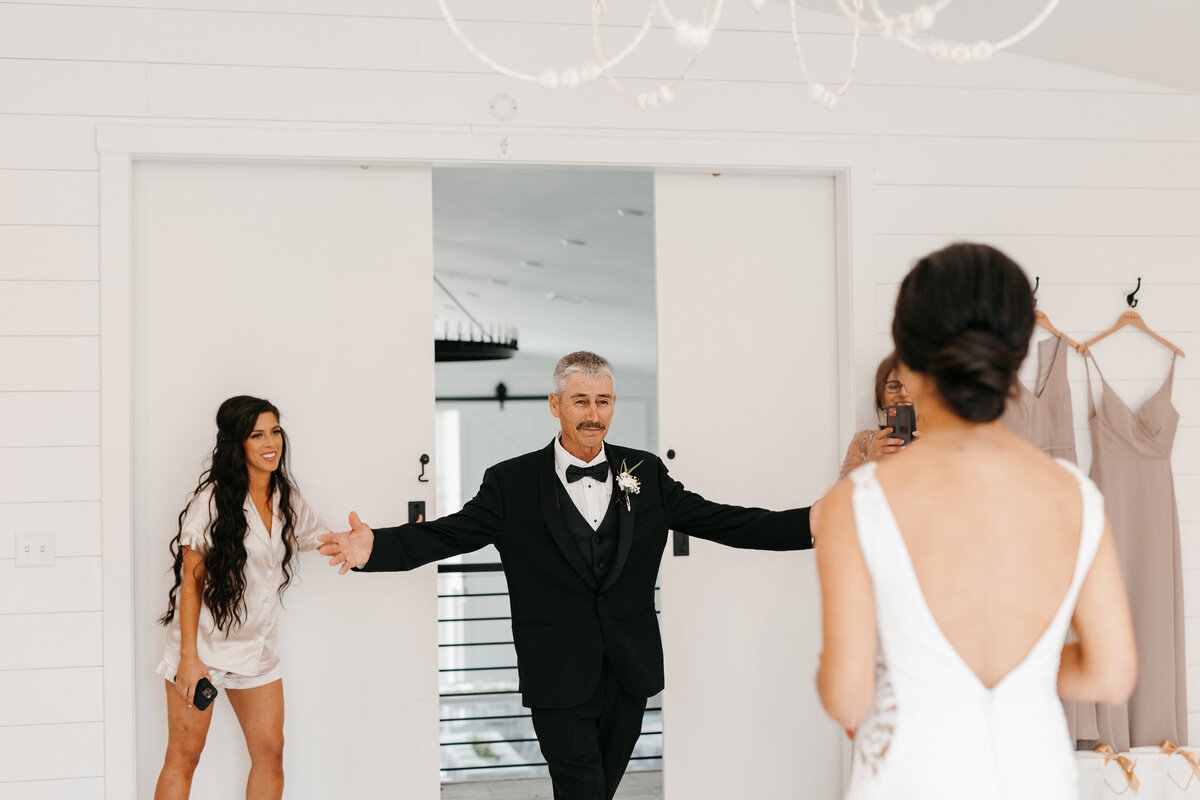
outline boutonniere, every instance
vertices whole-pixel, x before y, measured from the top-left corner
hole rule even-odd
[[[621,464],[621,470],[616,477],[617,486],[623,492],[623,496],[627,511],[631,511],[631,502],[630,495],[640,493],[640,481],[632,474],[642,462],[640,461],[632,467],[627,467],[624,458]]]

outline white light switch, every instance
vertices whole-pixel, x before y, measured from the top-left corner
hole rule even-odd
[[[54,566],[54,533],[49,531],[23,532],[18,531],[15,535],[15,549],[16,567],[23,567]]]

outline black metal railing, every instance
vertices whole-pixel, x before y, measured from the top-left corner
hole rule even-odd
[[[521,777],[547,774],[546,764],[534,735],[530,712],[521,705],[506,583],[500,562],[438,564],[440,745],[442,780],[475,780],[488,777]],[[660,769],[662,756],[661,702],[653,697],[647,707],[643,731],[631,759],[630,770]]]

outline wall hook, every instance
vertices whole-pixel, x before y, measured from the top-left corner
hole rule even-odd
[[[1126,299],[1130,308],[1133,308],[1137,307],[1139,300],[1135,297],[1139,290],[1140,292],[1141,279],[1140,276],[1137,280],[1137,286],[1133,292],[1127,294]]]
[[[1037,303],[1037,295],[1038,289],[1040,285],[1040,276],[1035,276],[1035,284],[1032,291],[1033,297],[1033,304],[1036,309]]]
[[[423,476],[425,476],[425,467],[430,463],[430,458],[428,454],[422,454],[419,459],[421,466],[421,472],[418,478],[418,482],[429,482],[429,480]]]

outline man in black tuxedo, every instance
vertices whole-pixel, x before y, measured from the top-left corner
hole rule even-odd
[[[351,531],[324,535],[321,551],[344,571],[407,571],[427,563],[494,544],[500,554],[509,587],[513,633],[524,705],[530,708],[535,730],[550,771],[556,800],[612,800],[640,733],[647,699],[662,690],[664,682],[662,646],[654,604],[654,588],[669,529],[736,547],[770,550],[795,550],[812,548],[808,508],[777,512],[717,504],[688,491],[670,476],[663,462],[653,454],[604,443],[616,400],[612,365],[592,352],[565,355],[556,366],[549,410],[561,422],[561,432],[547,447],[489,467],[476,496],[460,512],[429,522],[372,530],[351,513]]]

